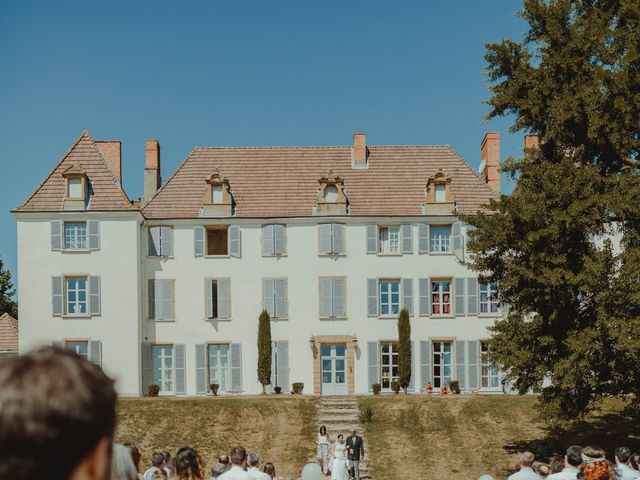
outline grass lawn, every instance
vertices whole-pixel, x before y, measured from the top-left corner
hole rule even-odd
[[[257,451],[263,460],[275,463],[277,475],[297,476],[306,462],[315,455],[315,398],[298,396],[294,397],[275,396],[257,397],[214,397],[181,399],[177,398],[143,398],[121,399],[118,403],[118,426],[115,441],[136,443],[142,452],[141,470],[148,468],[150,455],[157,450],[167,450],[174,454],[181,446],[192,446],[196,448],[204,460],[208,472],[220,453],[228,452],[233,446],[242,445],[249,451]]]
[[[514,466],[516,453],[525,450],[534,451],[537,459],[546,460],[551,453],[562,453],[571,444],[586,445],[592,443],[604,448],[612,459],[614,447],[624,444],[636,451],[640,450],[640,430],[634,422],[619,415],[623,403],[615,401],[606,401],[601,412],[589,418],[586,423],[563,430],[546,428],[535,410],[536,397],[530,396],[443,396],[394,396],[360,397],[360,407],[371,407],[374,413],[373,422],[367,425],[365,451],[369,457],[369,464],[375,478],[414,478],[419,479],[454,478],[475,479],[485,472],[504,479]]]

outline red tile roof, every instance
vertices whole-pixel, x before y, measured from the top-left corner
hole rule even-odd
[[[18,351],[18,321],[6,312],[0,318],[0,352],[14,351]]]
[[[440,169],[451,178],[451,189],[460,212],[466,214],[474,214],[497,195],[450,146],[369,146],[369,169],[353,169],[351,146],[325,147],[209,148],[196,147],[142,211],[146,218],[185,218],[198,217],[207,185],[205,181],[218,169],[221,175],[228,178],[235,201],[237,217],[297,217],[312,216],[317,199],[318,179],[331,171],[343,178],[351,216],[417,216],[422,214],[421,208],[425,201],[425,187],[429,178]]]
[[[68,151],[25,203],[14,210],[19,212],[28,211],[58,211],[62,209],[66,191],[66,184],[62,173],[75,164],[84,171],[91,182],[93,193],[87,210],[92,211],[111,210],[109,211],[138,210],[127,197],[114,173],[100,150],[89,133],[85,131]]]

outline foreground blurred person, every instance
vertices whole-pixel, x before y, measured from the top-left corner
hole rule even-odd
[[[175,459],[175,468],[176,478],[179,480],[204,480],[204,467],[201,458],[195,449],[188,447],[183,447],[177,451]]]
[[[112,380],[105,375],[101,369],[75,354],[51,348],[44,348],[28,355],[12,358],[0,363],[0,450],[2,457],[0,464],[0,479],[18,480],[109,480],[110,474],[112,445],[115,423],[115,409],[116,395]]]
[[[111,480],[137,480],[138,476],[136,468],[128,447],[121,444],[114,444],[113,449],[111,473]]]

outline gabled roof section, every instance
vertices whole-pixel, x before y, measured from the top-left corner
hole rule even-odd
[[[84,131],[68,151],[25,203],[13,210],[17,212],[40,211],[61,211],[65,197],[66,187],[64,173],[77,170],[85,174],[91,183],[92,193],[87,211],[111,211],[138,210],[131,202],[122,188],[119,181],[88,131]]]
[[[143,210],[146,218],[198,218],[207,180],[217,168],[228,179],[236,207],[236,217],[313,217],[313,209],[317,201],[318,179],[330,171],[344,179],[344,189],[349,202],[351,216],[420,216],[425,199],[425,188],[429,178],[441,169],[452,178],[451,189],[461,214],[474,214],[498,194],[488,187],[465,161],[449,145],[431,146],[368,146],[368,169],[352,169],[352,150],[350,146],[325,147],[195,148]]]
[[[7,313],[0,316],[0,352],[5,352],[18,351],[18,321]]]

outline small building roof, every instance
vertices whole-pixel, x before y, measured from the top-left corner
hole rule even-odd
[[[0,352],[5,352],[18,351],[18,320],[7,313],[0,316]]]

